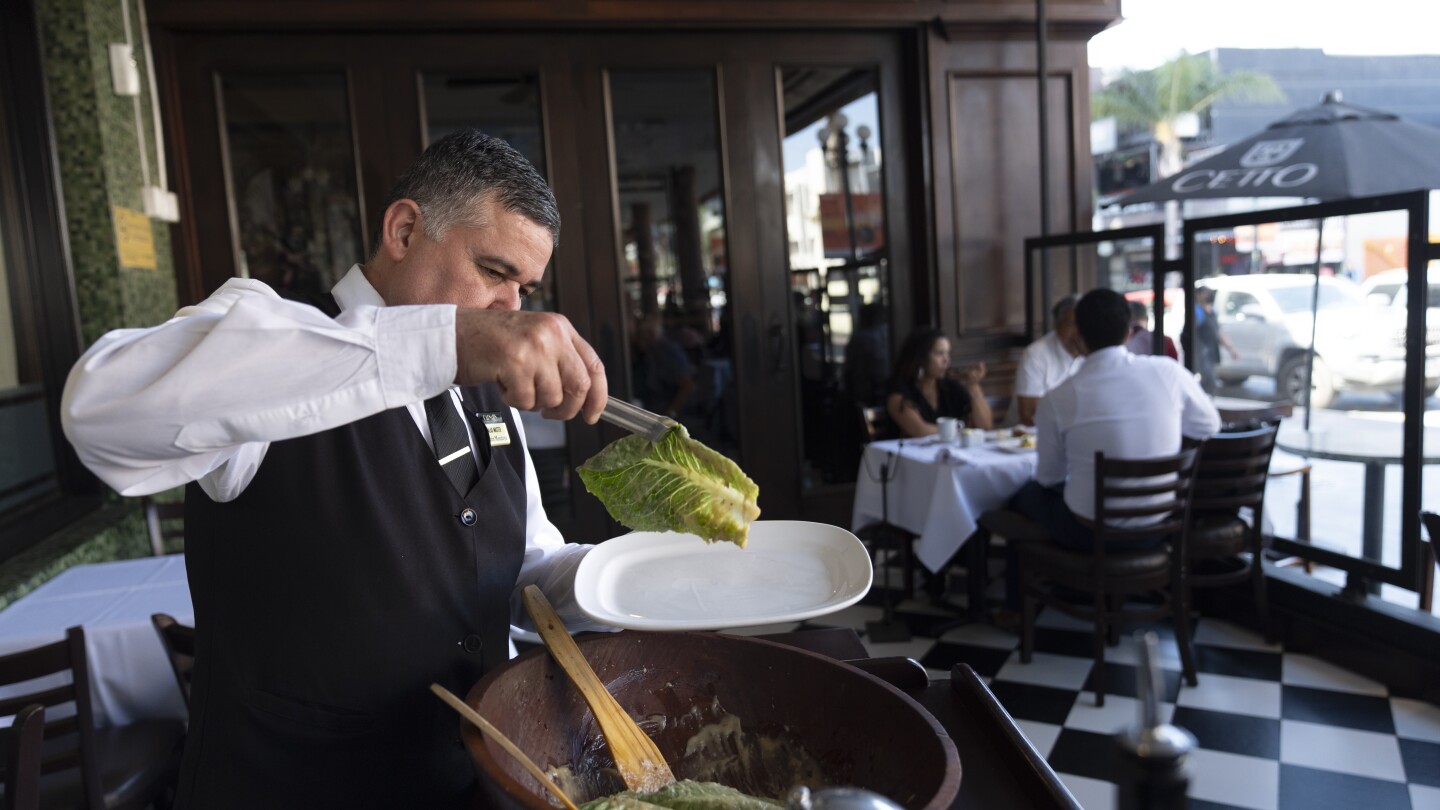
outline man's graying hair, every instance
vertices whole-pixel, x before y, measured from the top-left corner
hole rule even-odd
[[[536,170],[519,152],[502,140],[486,135],[475,129],[465,129],[447,136],[431,144],[399,179],[382,207],[381,227],[384,211],[397,200],[409,198],[419,205],[425,235],[434,240],[441,241],[451,227],[458,224],[485,225],[474,220],[477,206],[489,197],[506,210],[520,214],[550,230],[554,246],[559,243],[560,217],[552,190]],[[377,252],[382,241],[378,228],[374,244]]]

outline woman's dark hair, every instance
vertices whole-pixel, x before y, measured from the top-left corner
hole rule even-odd
[[[1092,352],[1124,343],[1129,334],[1131,321],[1129,304],[1122,294],[1110,289],[1102,288],[1088,291],[1077,304],[1075,310],[1076,326],[1088,350]]]
[[[521,154],[503,140],[486,135],[475,129],[465,129],[451,134],[431,144],[399,179],[387,198],[378,218],[383,224],[383,212],[398,199],[411,199],[420,207],[426,236],[439,242],[454,224],[485,225],[472,221],[481,202],[490,198],[505,210],[520,214],[551,231],[553,245],[559,245],[560,217],[553,193],[545,180]],[[378,252],[381,241],[378,226],[373,244]]]
[[[945,337],[944,331],[933,327],[921,327],[911,332],[904,341],[899,351],[890,381],[891,387],[913,385],[930,352],[938,340]]]

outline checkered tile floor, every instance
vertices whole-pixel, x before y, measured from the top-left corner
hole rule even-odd
[[[1440,706],[1388,695],[1386,687],[1311,656],[1288,652],[1247,630],[1219,620],[1200,619],[1195,632],[1199,686],[1182,687],[1178,651],[1169,628],[1155,628],[1162,638],[1161,661],[1166,676],[1162,716],[1196,735],[1200,746],[1191,758],[1190,806],[1197,810],[1215,808],[1297,809],[1440,810]],[[866,645],[872,656],[911,656],[937,676],[947,677],[951,664],[965,662],[988,680],[994,693],[1086,810],[1114,808],[1117,788],[1111,781],[1111,734],[1136,719],[1136,658],[1130,643],[1107,649],[1108,692],[1105,707],[1097,708],[1089,688],[1092,669],[1090,627],[1055,611],[1043,611],[1037,621],[1036,652],[1030,665],[1019,663],[1019,637],[989,625],[968,625],[934,636],[934,628],[954,617],[922,598],[900,601],[895,614],[914,634],[910,642]],[[862,604],[811,622],[730,630],[742,634],[785,632],[802,627],[849,627],[860,631],[883,614],[878,590]]]

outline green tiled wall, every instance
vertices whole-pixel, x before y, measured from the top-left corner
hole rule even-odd
[[[46,75],[82,336],[87,345],[113,328],[151,325],[166,320],[177,308],[169,223],[151,221],[158,266],[154,269],[122,267],[116,242],[112,205],[141,210],[144,181],[134,99],[114,95],[107,46],[126,41],[122,7],[130,17],[131,39],[143,79],[139,122],[145,134],[150,183],[158,185],[151,102],[134,2],[117,0],[37,0]],[[138,500],[116,498],[107,507],[0,565],[0,609],[71,565],[140,556],[150,552]]]
[[[111,207],[117,205],[140,210],[144,183],[133,99],[114,95],[107,46],[126,40],[120,3],[115,0],[40,0],[39,5],[48,84],[82,333],[87,344],[112,328],[156,324],[176,311],[173,257],[170,244],[170,224],[152,220],[157,260],[156,270],[129,268],[120,266]],[[142,78],[140,121],[145,134],[150,183],[159,183],[149,91],[134,4],[125,3]]]
[[[138,501],[126,500],[111,505],[64,531],[47,539],[0,566],[0,610],[59,573],[75,565],[147,556],[151,551]]]

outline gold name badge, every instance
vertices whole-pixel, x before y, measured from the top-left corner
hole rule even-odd
[[[481,413],[480,417],[487,430],[489,441],[491,447],[503,447],[511,444],[511,438],[506,424],[501,414],[497,413]]]

